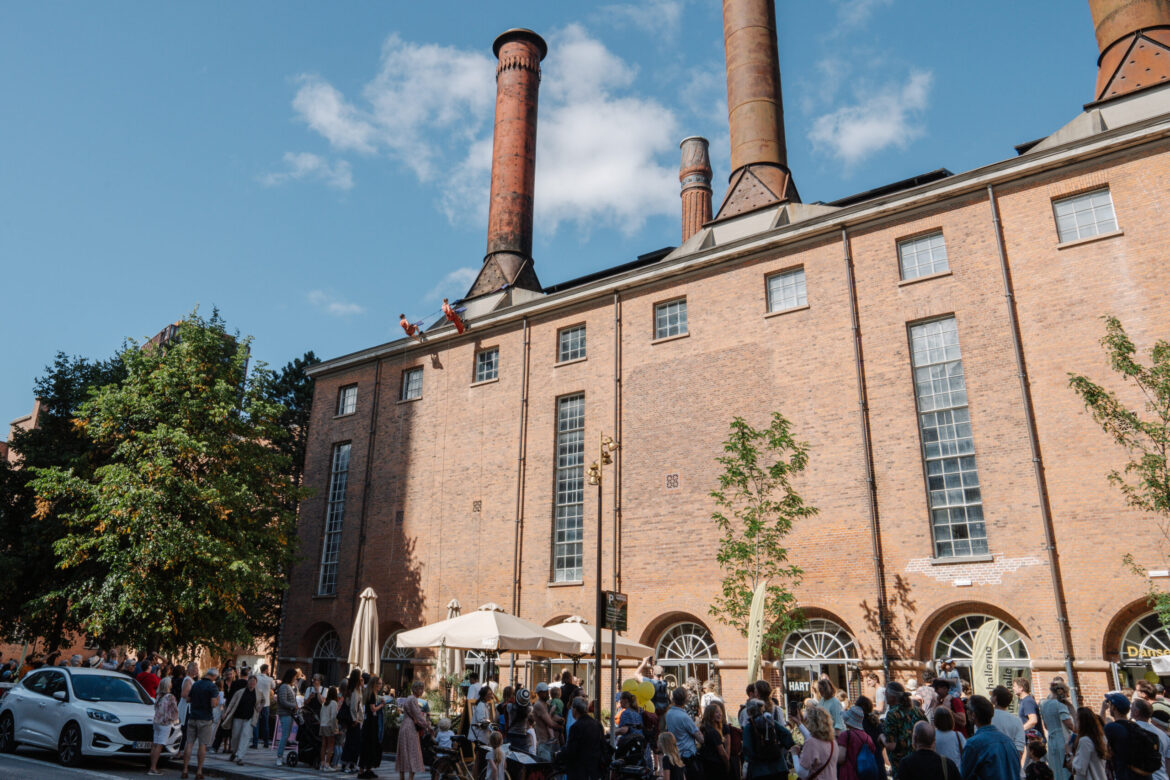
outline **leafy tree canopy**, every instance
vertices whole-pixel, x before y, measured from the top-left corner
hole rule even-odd
[[[792,485],[792,479],[806,468],[808,461],[807,444],[793,438],[790,422],[779,412],[774,412],[768,427],[758,430],[740,417],[734,417],[718,463],[723,466],[718,488],[710,494],[717,504],[712,518],[722,533],[716,558],[723,570],[722,589],[710,607],[710,615],[746,634],[753,591],[764,578],[768,580],[765,608],[765,645],[779,641],[802,622],[790,586],[798,582],[803,570],[788,561],[788,552],[782,543],[797,519],[813,517],[818,510],[804,502]]]

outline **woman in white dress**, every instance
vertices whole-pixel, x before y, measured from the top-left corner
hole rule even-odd
[[[1104,735],[1101,719],[1090,708],[1082,707],[1077,709],[1077,730],[1078,738],[1075,752],[1072,759],[1072,767],[1075,780],[1106,780],[1106,762],[1110,755],[1109,747]]]

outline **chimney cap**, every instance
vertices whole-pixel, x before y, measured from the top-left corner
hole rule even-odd
[[[498,57],[500,50],[504,44],[514,40],[523,40],[528,41],[536,45],[539,51],[541,60],[543,60],[547,54],[548,48],[547,44],[542,37],[531,29],[523,28],[512,28],[500,34],[495,40],[493,44],[493,54]]]
[[[680,148],[686,145],[690,141],[699,141],[704,144],[709,145],[709,141],[705,137],[696,135],[684,138],[680,143]]]

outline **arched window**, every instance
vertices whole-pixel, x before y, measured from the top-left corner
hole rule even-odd
[[[314,649],[312,659],[312,674],[322,674],[327,685],[336,685],[340,680],[342,653],[340,639],[335,631],[328,630],[318,640]]]
[[[409,692],[409,688],[414,676],[412,661],[416,653],[413,648],[398,648],[397,643],[397,636],[403,632],[399,630],[392,633],[387,639],[382,648],[380,655],[381,664],[380,675],[383,682],[393,687],[400,696],[404,695]]]
[[[972,658],[975,633],[987,621],[995,618],[985,615],[966,615],[951,622],[941,631],[935,643],[933,655],[935,659],[947,657],[953,658],[958,666],[969,666]],[[1017,631],[1002,621],[999,621],[998,656],[1001,665],[1021,666],[1028,667],[1029,654],[1022,638]]]
[[[805,625],[788,635],[783,645],[783,660],[788,661],[836,661],[840,662],[857,661],[857,651],[852,638],[843,627],[832,621],[821,619],[808,620]]]
[[[1123,636],[1119,650],[1120,659],[1119,668],[1119,687],[1132,687],[1137,680],[1144,679],[1164,682],[1163,675],[1153,668],[1153,659],[1170,655],[1170,632],[1162,625],[1157,613],[1149,613],[1133,623]]]
[[[659,663],[665,669],[667,677],[673,677],[676,684],[681,684],[692,676],[704,681],[713,675],[718,661],[718,652],[710,632],[702,625],[692,622],[682,622],[671,627],[663,634],[658,643],[656,655]]]

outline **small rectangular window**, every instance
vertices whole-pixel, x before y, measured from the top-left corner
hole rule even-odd
[[[655,339],[661,339],[688,333],[687,308],[686,298],[673,301],[657,304],[655,308]]]
[[[807,302],[805,273],[803,268],[798,268],[772,275],[767,278],[768,302],[768,312],[774,312],[806,306]]]
[[[558,335],[558,362],[564,362],[586,358],[586,325],[579,325],[559,330]]]
[[[332,595],[336,593],[336,584],[341,536],[345,510],[345,503],[351,447],[349,442],[334,445],[332,454],[331,471],[327,496],[325,524],[323,538],[323,546],[319,572],[318,595]]]
[[[491,348],[476,353],[476,358],[474,380],[475,383],[498,379],[498,348]]]
[[[421,397],[422,392],[423,370],[422,366],[404,370],[402,377],[402,383],[400,400],[413,400]]]
[[[1060,243],[1117,231],[1118,227],[1109,188],[1106,188],[1052,201]]]
[[[927,235],[901,241],[897,243],[902,281],[945,272],[949,269],[944,237],[941,231]]]
[[[352,414],[356,411],[357,391],[357,385],[355,384],[340,388],[338,397],[337,416],[342,416]]]

